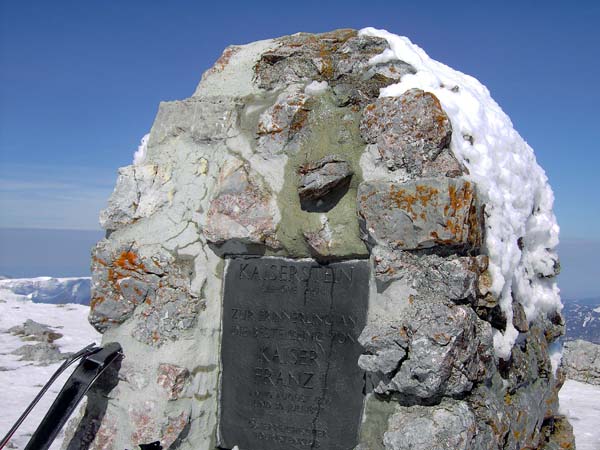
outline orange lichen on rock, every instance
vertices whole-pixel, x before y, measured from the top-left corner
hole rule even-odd
[[[114,265],[123,269],[128,270],[144,270],[145,268],[143,263],[139,262],[138,257],[134,252],[130,251],[123,251],[119,257],[115,260]]]
[[[404,189],[398,189],[395,185],[390,185],[390,200],[394,203],[396,207],[405,211],[411,214],[413,221],[420,217],[424,220],[426,218],[424,210],[417,213],[413,208],[417,204],[423,207],[427,207],[430,202],[434,201],[439,191],[435,188],[424,185],[417,185],[414,193],[408,191]]]
[[[105,298],[101,296],[96,296],[98,297],[93,297],[90,302],[90,308],[93,309],[98,305],[105,301]]]

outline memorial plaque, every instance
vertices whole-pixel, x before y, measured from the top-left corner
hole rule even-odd
[[[236,444],[241,450],[321,449],[328,450],[351,450],[356,446],[363,405],[364,375],[357,363],[362,350],[358,340],[366,320],[369,286],[368,262],[355,260],[322,265],[310,260],[296,261],[287,258],[232,258],[228,263],[225,276],[222,349],[222,369],[220,407],[220,448],[232,449]]]

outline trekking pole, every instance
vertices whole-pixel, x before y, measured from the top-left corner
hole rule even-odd
[[[123,357],[121,346],[117,343],[110,343],[103,347],[97,347],[93,344],[89,345],[66,360],[55,373],[11,429],[7,435],[0,443],[0,450],[6,445],[21,424],[51,385],[62,372],[73,363],[80,359],[79,364],[67,380],[25,448],[25,450],[47,450],[54,440],[62,427],[83,397],[91,387],[111,364]]]
[[[75,362],[82,358],[100,350],[100,348],[95,346],[95,344],[91,344],[67,358],[63,363],[55,372],[49,380],[43,387],[16,422],[6,435],[0,442],[0,450],[4,448],[9,441],[20,426],[30,413],[50,387],[63,372]]]

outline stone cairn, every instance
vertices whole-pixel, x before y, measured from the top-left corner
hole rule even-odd
[[[369,60],[389,48],[385,39],[360,35],[352,29],[320,34],[305,33],[227,48],[212,68],[205,73],[194,95],[186,100],[160,103],[143,161],[120,169],[116,187],[100,219],[107,236],[93,248],[91,324],[104,334],[104,342],[119,341],[126,355],[110,392],[91,392],[86,408],[70,423],[65,449],[121,450],[159,439],[165,449],[216,449],[219,445],[220,360],[224,271],[229,254],[311,258],[322,264],[350,259],[369,260],[370,280],[367,320],[359,339],[364,351],[356,362],[365,373],[364,400],[355,448],[365,450],[392,449],[544,449],[575,448],[569,423],[558,414],[558,391],[565,378],[551,369],[548,346],[563,334],[564,326],[560,313],[543,314],[529,323],[520,304],[515,301],[513,324],[521,334],[507,361],[494,356],[492,329],[504,330],[507,320],[490,288],[492,282],[482,250],[484,206],[451,149],[452,124],[435,95],[415,88],[396,98],[379,98],[379,91],[416,69],[399,59],[370,65]],[[360,164],[367,147],[377,155],[375,165]],[[316,448],[282,444],[262,448]]]

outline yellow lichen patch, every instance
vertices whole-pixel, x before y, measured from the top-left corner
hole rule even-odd
[[[430,202],[432,202],[439,192],[437,189],[427,186],[417,184],[415,193],[408,192],[404,189],[397,189],[394,185],[390,185],[390,191],[389,198],[398,209],[401,209],[411,214],[413,220],[416,220],[420,214],[424,214],[424,212],[418,213],[413,209],[414,206],[419,205],[426,208]]]
[[[466,205],[470,205],[473,199],[473,191],[469,182],[465,182],[461,188],[457,190],[454,185],[450,184],[448,189],[449,199],[449,203],[445,206],[444,210],[444,214],[448,216],[456,216],[456,213],[464,209]]]
[[[206,175],[208,172],[208,161],[206,158],[202,157],[203,158],[200,158],[197,170],[197,174],[200,175]]]

